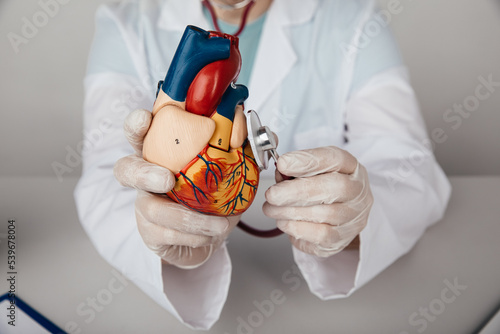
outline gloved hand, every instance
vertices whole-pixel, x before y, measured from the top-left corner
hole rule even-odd
[[[152,114],[146,110],[136,110],[125,118],[124,129],[125,135],[135,151],[135,154],[119,159],[114,167],[114,174],[117,180],[124,186],[137,189],[138,193],[135,205],[136,218],[140,235],[147,246],[167,263],[185,269],[195,268],[206,262],[211,255],[224,241],[230,232],[238,223],[240,216],[223,217],[204,215],[191,210],[173,201],[165,194],[173,188],[176,182],[174,174],[167,169],[145,161],[142,157],[143,140],[149,129],[152,119]]]
[[[349,153],[336,147],[331,146],[287,153],[278,158],[277,167],[276,184],[269,188],[266,193],[266,202],[263,207],[264,214],[277,220],[277,226],[284,232],[289,235],[290,240],[295,247],[303,252],[321,257],[328,257],[341,251],[353,241],[365,227],[373,201],[366,169]],[[278,171],[283,175],[296,178],[289,180],[283,180]]]

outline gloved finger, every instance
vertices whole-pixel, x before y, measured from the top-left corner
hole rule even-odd
[[[136,210],[136,219],[139,232],[145,244],[154,251],[156,251],[167,245],[175,245],[193,247],[201,247],[210,245],[218,241],[218,237],[191,234],[164,227],[148,221],[142,214],[140,211]]]
[[[346,247],[342,247],[335,249],[323,249],[319,247],[313,243],[301,239],[297,239],[292,236],[289,236],[289,239],[293,246],[299,250],[305,253],[319,257],[326,258],[336,254],[342,251]]]
[[[284,179],[283,175],[279,172],[277,168],[275,170],[275,182],[278,183],[284,180]],[[279,143],[279,139],[276,133],[274,132],[272,132],[272,134],[274,137],[276,144],[276,148],[278,147]]]
[[[210,245],[202,247],[194,248],[185,246],[173,245],[166,245],[154,251],[157,255],[161,257],[164,261],[171,265],[173,265],[182,269],[193,269],[198,267],[205,263],[214,251],[215,247],[214,245]]]
[[[278,220],[287,220],[308,221],[314,223],[325,223],[331,225],[338,226],[355,219],[360,212],[343,203],[335,203],[327,205],[317,205],[305,207],[275,206],[267,202],[265,202],[263,206],[263,211],[266,216]]]
[[[331,204],[335,202],[345,202],[353,199],[357,197],[364,187],[362,180],[347,174],[333,173],[329,173],[283,181],[272,186],[266,191],[265,195],[266,199],[270,204],[278,206],[309,206],[323,204]]]
[[[126,118],[124,122],[124,130],[125,136],[138,155],[142,157],[143,142],[151,124],[152,118],[152,114],[148,110],[142,109],[138,109],[129,114]]]
[[[278,147],[279,143],[279,139],[277,134],[275,132],[271,131],[273,136],[274,136],[275,141],[276,143],[276,147]]]
[[[196,236],[223,237],[229,228],[229,218],[202,214],[189,209],[175,202],[166,196],[157,195],[139,190],[136,201],[136,210],[146,221],[167,229],[177,231],[189,235]],[[206,240],[197,238],[197,240]],[[175,241],[171,244],[177,244]],[[189,244],[193,247],[196,246]]]
[[[174,174],[166,168],[148,162],[136,155],[131,155],[122,158],[116,162],[113,171],[115,177],[119,182],[123,186],[155,193],[167,193],[174,187],[176,182]]]
[[[332,226],[328,224],[323,224],[313,223],[306,221],[291,221],[282,220],[277,221],[277,225],[280,230],[298,240],[304,240],[314,245],[319,249],[323,251],[339,250],[345,248],[361,231],[365,226],[362,224],[358,224],[355,222],[350,222],[340,226]]]
[[[275,182],[278,183],[282,182],[284,179],[283,175],[276,169],[275,172]]]
[[[319,174],[331,172],[337,172],[345,174],[351,174],[355,171],[357,164],[357,159],[348,152],[337,147],[329,146],[286,153],[279,158],[277,164],[278,170],[284,175],[291,177],[306,177]]]
[[[360,248],[360,235],[358,234],[346,247],[345,249],[349,249],[356,250]]]
[[[226,238],[228,236],[230,232],[234,229],[239,222],[241,218],[242,215],[237,215],[235,216],[228,216],[226,217],[229,222],[229,227],[225,234]]]

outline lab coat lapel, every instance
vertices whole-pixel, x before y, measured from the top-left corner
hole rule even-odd
[[[268,12],[258,49],[249,85],[250,96],[246,103],[247,106],[258,111],[269,97],[281,83],[290,71],[297,60],[297,57],[292,46],[290,39],[290,35],[287,31],[291,26],[301,24],[310,20],[314,14],[317,4],[317,0],[274,0]]]

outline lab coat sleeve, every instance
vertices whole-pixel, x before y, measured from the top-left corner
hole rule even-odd
[[[366,228],[360,233],[360,250],[345,250],[328,258],[321,259],[294,249],[294,257],[311,291],[321,299],[330,299],[346,297],[365,284],[412,248],[428,227],[442,218],[450,195],[451,189],[449,182],[435,159],[432,151],[435,144],[428,137],[419,110],[415,95],[408,81],[406,69],[402,67],[396,67],[377,74],[351,95],[346,108],[346,122],[349,128],[347,133],[349,141],[343,148],[353,154],[367,169],[374,202]]]
[[[135,220],[134,203],[137,191],[122,187],[115,179],[112,172],[114,164],[119,158],[134,153],[123,135],[123,121],[129,112],[137,108],[150,108],[155,92],[146,87],[130,67],[133,58],[123,52],[127,50],[124,41],[123,29],[118,29],[109,9],[105,7],[97,13],[97,35],[90,56],[89,73],[84,81],[85,91],[84,118],[83,172],[74,193],[79,217],[82,225],[98,252],[113,266],[119,270],[159,304],[191,328],[200,329],[207,329],[213,325],[219,317],[227,296],[230,281],[231,265],[226,246],[220,247],[204,265],[192,270],[183,270],[169,266],[162,266],[160,258],[147,248],[139,235]],[[117,58],[114,62],[110,54]]]

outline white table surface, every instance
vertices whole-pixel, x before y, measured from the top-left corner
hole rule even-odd
[[[471,333],[476,331],[493,315],[500,305],[500,177],[452,177],[453,193],[445,218],[428,230],[412,251],[347,299],[323,302],[310,293],[305,281],[301,279],[299,289],[291,291],[292,284],[282,280],[283,274],[294,266],[288,239],[283,236],[273,239],[258,239],[236,229],[230,237],[228,245],[233,264],[233,276],[228,298],[220,319],[209,333],[238,333],[238,317],[247,320],[257,309],[253,303],[269,299],[273,290],[280,289],[286,298],[283,304],[276,306],[272,315],[265,318],[251,333],[417,333],[424,325],[410,325],[410,316],[421,307],[438,306],[441,292],[446,286],[444,282],[456,280],[467,288],[432,321],[428,321],[424,333]],[[78,222],[72,192],[77,180],[69,177],[62,184],[54,178],[0,178],[0,294],[7,291],[6,271],[7,249],[5,239],[8,218],[15,218],[17,223],[17,294],[34,308],[63,328],[70,321],[76,322],[83,333],[194,333],[161,308],[131,283],[121,292],[113,295],[112,301],[88,323],[76,311],[79,305],[96,296],[113,279],[112,268],[97,253]],[[263,191],[261,186],[260,195],[246,217],[247,222],[261,226],[273,223],[260,212]]]

